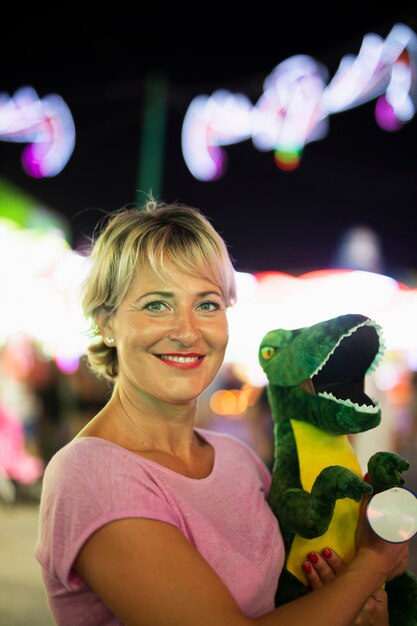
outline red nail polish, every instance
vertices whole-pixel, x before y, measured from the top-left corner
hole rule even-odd
[[[308,560],[314,564],[318,562],[318,555],[314,552],[310,552],[307,556]]]
[[[321,553],[322,553],[323,557],[327,559],[331,558],[332,554],[332,551],[330,549],[326,548],[324,549],[323,549]]]
[[[312,570],[312,566],[308,562],[304,562],[302,565],[302,567],[305,572],[305,573],[310,574]]]
[[[365,482],[370,483],[371,483],[371,480],[368,472],[364,475],[363,479]]]

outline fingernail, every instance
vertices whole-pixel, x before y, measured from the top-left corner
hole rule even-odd
[[[313,563],[317,563],[318,561],[318,555],[314,552],[310,552],[307,556],[308,560]]]
[[[312,567],[310,563],[306,562],[305,561],[302,565],[302,567],[306,574],[310,574],[312,570]]]
[[[371,483],[371,480],[368,472],[364,475],[363,479],[365,482],[370,483]]]
[[[328,559],[331,558],[332,554],[332,551],[330,549],[326,548],[322,550],[321,554],[322,554],[324,558]]]

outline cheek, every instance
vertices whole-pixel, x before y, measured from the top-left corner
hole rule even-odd
[[[135,348],[136,347],[145,347],[150,346],[161,338],[166,331],[162,324],[150,324],[145,320],[137,321],[139,320],[130,321],[128,320],[120,325],[120,335],[123,342],[127,347]]]
[[[226,348],[228,341],[229,337],[228,326],[227,322],[222,322],[224,323],[220,323],[214,327],[210,328],[209,334],[210,340],[211,345],[218,350],[224,352]]]

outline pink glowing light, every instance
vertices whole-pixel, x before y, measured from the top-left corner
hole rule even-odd
[[[58,95],[52,94],[40,99],[34,89],[30,87],[23,87],[16,92],[13,98],[4,93],[0,94],[0,141],[27,143],[22,155],[22,163],[26,173],[36,178],[56,176],[66,165],[73,152],[75,144],[75,129],[72,116],[64,100]]]
[[[17,416],[0,407],[0,477],[6,477],[22,484],[30,484],[35,482],[42,476],[44,468],[44,463],[40,458],[33,456],[26,451],[25,447],[23,426]]]
[[[378,124],[383,130],[390,131],[395,131],[399,129],[402,125],[396,117],[394,109],[384,96],[381,96],[377,101],[375,109],[375,117]]]

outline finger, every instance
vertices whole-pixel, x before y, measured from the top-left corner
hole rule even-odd
[[[373,597],[370,597],[367,601],[358,615],[355,620],[352,626],[369,626],[370,624],[374,624],[374,620],[375,612],[374,613],[375,605],[375,601]]]
[[[358,615],[352,626],[369,626],[373,624],[384,625],[388,626],[388,598],[386,592],[382,589],[378,589],[367,601]]]
[[[396,556],[397,562],[397,566],[386,579],[387,582],[391,580],[404,573],[408,569],[409,559],[409,546],[408,542],[401,544],[397,544],[399,552]]]
[[[312,566],[313,570],[320,580],[321,584],[327,583],[335,577],[335,572],[330,565],[319,553],[315,552],[310,552],[307,556],[309,562]]]
[[[367,495],[362,497],[359,509],[359,515],[358,522],[355,535],[355,543],[357,547],[366,541],[366,538],[370,536],[371,531],[368,523],[366,517],[366,508],[369,501],[371,497]]]
[[[379,589],[373,594],[374,604],[374,610],[375,616],[384,615],[387,613],[388,607],[388,597],[386,591],[383,589]]]
[[[325,548],[321,551],[321,555],[325,560],[327,564],[328,564],[335,574],[340,573],[345,567],[345,563],[340,557],[337,553],[329,548]]]
[[[368,626],[372,624],[388,624],[388,600],[386,592],[382,589],[378,589],[367,601],[356,619],[352,626]]]
[[[324,584],[320,577],[313,567],[313,566],[308,560],[302,563],[302,568],[306,577],[308,586],[314,591],[324,586]]]
[[[360,514],[361,515],[365,517],[366,513],[366,509],[367,505],[370,500],[372,496],[372,494],[366,494],[362,497],[359,508]]]

